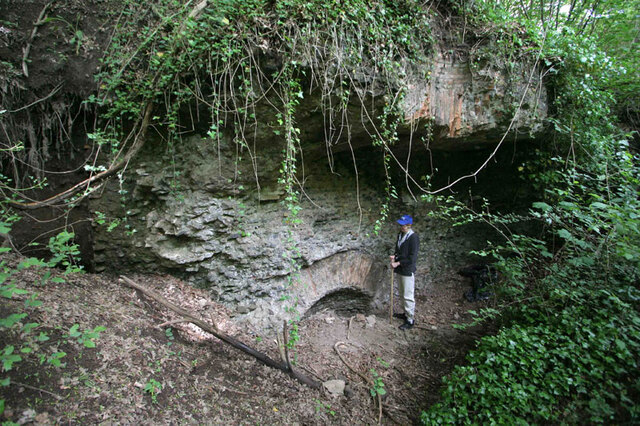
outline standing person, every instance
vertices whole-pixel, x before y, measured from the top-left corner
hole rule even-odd
[[[399,290],[403,305],[404,312],[399,314],[393,314],[394,317],[403,319],[404,323],[399,328],[403,330],[411,329],[414,325],[415,321],[414,314],[415,307],[414,290],[415,286],[414,277],[419,247],[419,235],[412,230],[413,218],[409,215],[404,215],[396,221],[400,226],[400,230],[395,247],[395,254],[390,256],[391,266],[400,279],[399,286]]]

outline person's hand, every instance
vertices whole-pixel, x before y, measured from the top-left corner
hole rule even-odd
[[[400,267],[400,262],[396,262],[392,261],[391,264],[392,268],[394,269],[398,267],[399,265]]]

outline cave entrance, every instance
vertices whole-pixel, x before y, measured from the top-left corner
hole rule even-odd
[[[317,301],[304,313],[303,318],[307,318],[322,311],[334,311],[338,316],[349,317],[358,314],[363,314],[367,315],[371,313],[373,306],[373,297],[361,288],[351,286],[347,287],[342,287],[328,293]]]

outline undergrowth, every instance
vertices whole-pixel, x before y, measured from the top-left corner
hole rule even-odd
[[[495,289],[497,298],[495,306],[476,312],[476,321],[495,320],[502,326],[497,335],[483,338],[476,349],[469,354],[465,365],[457,366],[445,380],[442,400],[422,413],[423,424],[457,423],[525,424],[636,423],[640,417],[637,401],[640,390],[638,363],[640,348],[639,282],[640,276],[640,215],[638,158],[629,148],[629,136],[617,129],[612,111],[613,96],[606,88],[623,72],[592,40],[567,25],[559,25],[546,33],[543,57],[553,78],[551,84],[555,91],[555,115],[550,121],[553,131],[545,148],[538,152],[538,160],[521,166],[528,178],[541,193],[527,215],[501,215],[472,210],[452,197],[428,197],[440,206],[440,212],[457,224],[479,221],[492,225],[503,237],[502,241],[493,241],[486,250],[476,253],[495,263],[502,273],[502,279]],[[513,225],[525,221],[538,224],[539,234],[517,234]]]

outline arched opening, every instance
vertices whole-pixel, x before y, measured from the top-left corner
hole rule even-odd
[[[358,287],[343,287],[330,292],[317,301],[304,313],[303,318],[307,318],[321,311],[332,311],[341,316],[348,317],[357,314],[363,314],[367,315],[372,311],[373,297],[369,294]]]

